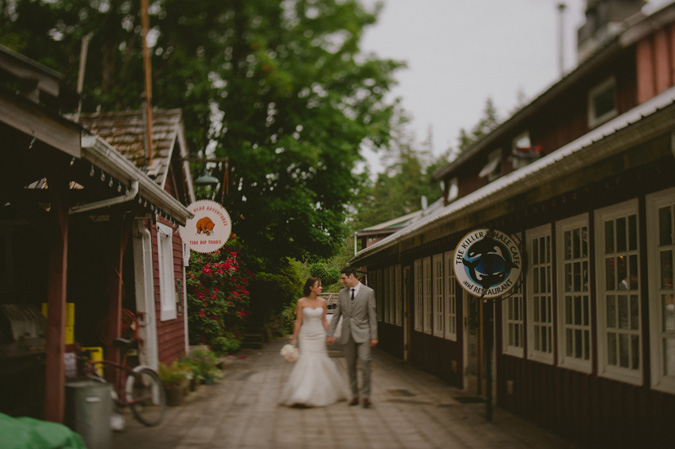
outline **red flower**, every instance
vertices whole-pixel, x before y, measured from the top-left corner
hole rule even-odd
[[[233,302],[228,302],[227,305],[229,306],[233,306],[234,305]]]
[[[206,315],[205,311],[202,309],[200,309],[199,312],[199,316],[202,318],[204,318]]]
[[[212,321],[216,322],[218,321],[218,317],[214,315],[214,316],[211,317]]]

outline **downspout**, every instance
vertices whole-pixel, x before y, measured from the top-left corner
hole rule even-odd
[[[121,196],[86,204],[71,207],[69,210],[69,214],[74,214],[91,210],[103,208],[118,204],[124,203],[133,200],[139,192],[139,182],[135,179],[131,184],[131,188],[128,192]]]

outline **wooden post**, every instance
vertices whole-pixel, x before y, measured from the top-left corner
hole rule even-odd
[[[132,229],[133,219],[132,215],[115,214],[111,216],[111,236],[110,257],[109,261],[112,271],[110,274],[110,291],[107,316],[107,335],[105,359],[114,361],[119,363],[121,359],[118,349],[113,341],[121,335],[121,323],[123,292],[123,265],[124,255],[129,237]]]
[[[46,329],[45,406],[45,420],[63,424],[65,412],[65,364],[64,360],[65,350],[66,304],[67,265],[68,247],[68,206],[66,201],[69,187],[66,176],[66,165],[58,165],[48,178],[51,205],[50,214],[52,218],[50,225],[50,234],[48,254],[49,265],[48,270],[48,287],[47,296],[48,312]]]

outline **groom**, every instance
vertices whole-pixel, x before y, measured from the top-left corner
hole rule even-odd
[[[357,374],[357,359],[362,371],[362,385],[361,394],[363,408],[369,408],[371,404],[370,398],[371,386],[371,353],[370,348],[378,344],[377,335],[376,299],[373,289],[360,283],[353,268],[347,267],[341,270],[341,282],[346,287],[340,290],[339,297],[327,334],[327,343],[331,344],[335,342],[334,334],[341,316],[343,322],[339,343],[345,345],[345,353],[351,389],[353,398],[348,405],[354,406],[359,404],[359,392]]]

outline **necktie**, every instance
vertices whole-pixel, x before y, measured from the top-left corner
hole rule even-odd
[[[354,299],[355,291],[356,290],[352,288],[351,291],[351,298],[352,302]]]

